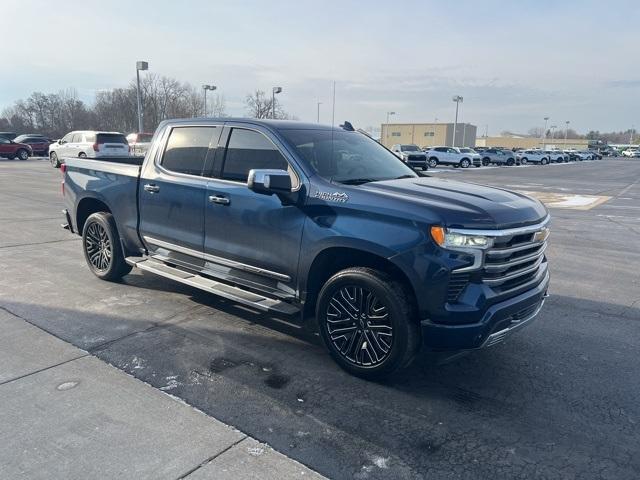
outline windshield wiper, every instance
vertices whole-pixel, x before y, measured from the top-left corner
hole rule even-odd
[[[390,179],[388,180],[394,180],[410,178],[417,178],[417,176],[416,175],[408,174],[404,174],[406,175],[401,175],[401,176]]]
[[[379,179],[361,178],[353,178],[355,179],[335,180],[338,182],[347,185],[359,185],[371,182],[379,181]]]

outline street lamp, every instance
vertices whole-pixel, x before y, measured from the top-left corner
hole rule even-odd
[[[568,130],[569,127],[570,121],[565,121],[566,126],[565,131],[565,139],[564,143],[565,149],[567,144]]]
[[[551,139],[553,143],[554,138],[555,130],[557,127],[556,125],[552,125],[550,128],[551,130]]]
[[[457,126],[458,114],[459,104],[463,101],[463,97],[458,95],[452,97],[452,99],[456,104],[456,111],[454,125],[452,146],[455,147],[456,134]]]
[[[148,62],[144,61],[137,61],[136,64],[137,89],[137,101],[138,123],[138,133],[142,133],[143,129],[142,112],[142,107],[140,87],[140,77],[139,73],[142,69],[144,71],[148,70]]]
[[[548,117],[544,117],[545,123],[541,140],[544,138],[543,145],[543,149],[546,148],[546,137],[547,127],[547,123],[550,117],[546,116]]]
[[[207,117],[207,91],[211,90],[212,91],[216,90],[217,88],[216,86],[212,85],[203,84],[202,86],[204,93],[204,117]]]
[[[389,124],[389,117],[392,115],[396,115],[396,112],[392,111],[388,111],[390,112],[387,112],[386,117],[386,123]]]
[[[323,103],[318,101],[317,104],[317,123],[320,123],[320,105]]]
[[[275,119],[275,95],[281,93],[282,91],[282,87],[273,87],[272,90],[272,118]]]

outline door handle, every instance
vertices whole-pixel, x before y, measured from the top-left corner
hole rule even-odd
[[[230,202],[229,198],[222,196],[219,195],[215,196],[212,195],[208,197],[208,199],[210,203],[214,203],[222,205],[228,205],[231,203]]]
[[[144,188],[145,191],[152,193],[157,193],[160,191],[160,187],[156,185],[152,184],[145,184],[143,188]]]

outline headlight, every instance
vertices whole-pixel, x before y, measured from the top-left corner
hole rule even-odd
[[[492,239],[489,237],[478,235],[470,235],[451,232],[447,231],[444,227],[438,226],[431,226],[431,235],[434,241],[440,246],[444,248],[477,248],[481,249],[489,247],[491,245]]]

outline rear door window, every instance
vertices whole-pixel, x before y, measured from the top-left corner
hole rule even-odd
[[[234,128],[231,132],[226,151],[221,178],[246,183],[250,169],[271,169],[288,170],[289,166],[287,161],[275,145],[264,135],[260,132],[238,128]],[[295,184],[293,177],[292,184]]]
[[[170,171],[183,174],[202,176],[205,165],[205,162],[208,155],[213,155],[215,151],[220,133],[220,128],[215,126],[208,126],[206,127],[176,127],[172,129],[163,155],[161,161],[161,166]]]

